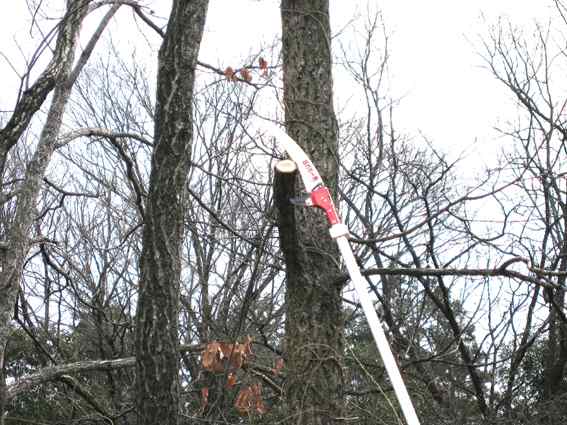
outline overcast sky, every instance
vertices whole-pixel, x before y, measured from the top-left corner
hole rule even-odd
[[[338,31],[354,18],[361,17],[369,10],[381,9],[385,25],[390,37],[390,79],[392,95],[401,99],[397,112],[398,126],[412,134],[422,134],[445,150],[459,151],[468,147],[477,139],[477,150],[494,148],[495,133],[491,128],[500,120],[505,119],[513,114],[505,91],[498,86],[488,71],[482,68],[482,61],[478,53],[480,37],[487,33],[486,24],[495,22],[498,16],[505,16],[519,25],[531,26],[536,19],[545,22],[553,13],[551,0],[478,0],[474,1],[432,0],[425,2],[416,0],[331,0],[331,17],[333,28]],[[238,66],[237,60],[256,50],[260,43],[269,44],[279,32],[279,0],[211,0],[201,58],[216,65],[224,62]],[[29,16],[23,0],[5,2],[0,19],[0,51],[10,57],[16,67],[24,66],[14,40],[25,50],[30,47],[25,43],[29,35]],[[15,93],[13,72],[4,59],[0,57],[0,106],[4,109],[10,106],[11,93]],[[156,12],[165,11],[170,2],[166,0],[149,0],[145,3],[154,4]],[[131,14],[124,10],[119,17],[122,28]],[[341,87],[337,86],[337,94],[341,102]],[[53,0],[51,4],[63,3]],[[134,42],[126,36],[125,41]]]

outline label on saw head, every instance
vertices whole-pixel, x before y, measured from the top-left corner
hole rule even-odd
[[[307,159],[306,158],[303,162],[306,171],[313,181],[317,181],[321,179],[317,171],[311,161]]]

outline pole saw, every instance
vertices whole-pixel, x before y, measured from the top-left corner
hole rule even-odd
[[[280,128],[269,122],[258,123],[258,127],[274,137],[281,148],[285,150],[291,160],[282,160],[277,168],[282,172],[293,172],[297,169],[302,179],[307,196],[303,205],[316,207],[324,210],[330,227],[329,231],[331,236],[337,243],[341,254],[367,320],[375,342],[405,418],[408,425],[420,425],[415,409],[410,398],[380,321],[372,303],[367,295],[365,281],[361,273],[348,240],[349,234],[348,227],[342,222],[336,209],[329,190],[325,185],[318,171],[301,147]]]

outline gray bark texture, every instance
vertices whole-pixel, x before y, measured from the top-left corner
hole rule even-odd
[[[183,196],[186,179],[189,169],[193,134],[192,101],[196,64],[208,6],[208,0],[174,0],[166,32],[159,54],[154,146],[148,196],[146,204],[140,270],[140,283],[136,322],[136,408],[139,424],[178,424],[179,387],[178,322],[181,263],[181,245],[183,237]]]
[[[338,423],[343,411],[341,362],[343,347],[343,322],[341,302],[341,285],[336,283],[340,274],[339,255],[335,242],[330,238],[328,226],[323,212],[312,208],[290,208],[284,190],[275,189],[279,211],[280,244],[285,257],[287,282],[286,346],[288,374],[285,392],[291,419],[295,424],[325,424]],[[332,62],[328,0],[282,0],[281,7],[284,75],[284,98],[287,133],[298,142],[310,157],[335,197],[337,190],[337,127],[333,104]],[[296,191],[301,190],[301,184],[296,181]]]
[[[31,229],[35,219],[35,208],[43,177],[55,149],[63,118],[64,110],[71,92],[73,82],[72,77],[76,44],[82,22],[88,11],[88,0],[75,1],[69,0],[67,4],[67,11],[60,24],[54,52],[54,58],[46,70],[34,85],[23,94],[6,126],[0,132],[0,164],[2,172],[9,151],[16,143],[28,126],[32,116],[40,107],[48,93],[53,89],[53,99],[47,114],[46,121],[41,133],[36,151],[26,168],[24,179],[18,190],[14,215],[9,223],[5,223],[7,248],[1,252],[0,261],[0,419],[2,416],[6,389],[3,371],[10,327],[9,323],[12,318],[20,284],[21,271],[30,246]]]

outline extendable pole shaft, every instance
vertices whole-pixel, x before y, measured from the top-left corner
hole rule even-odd
[[[349,241],[346,237],[342,236],[336,239],[340,251],[366,317],[371,331],[398,400],[404,416],[408,425],[421,425],[403,380],[380,321],[372,303],[369,298],[366,292],[366,283],[361,273],[351,248]]]

